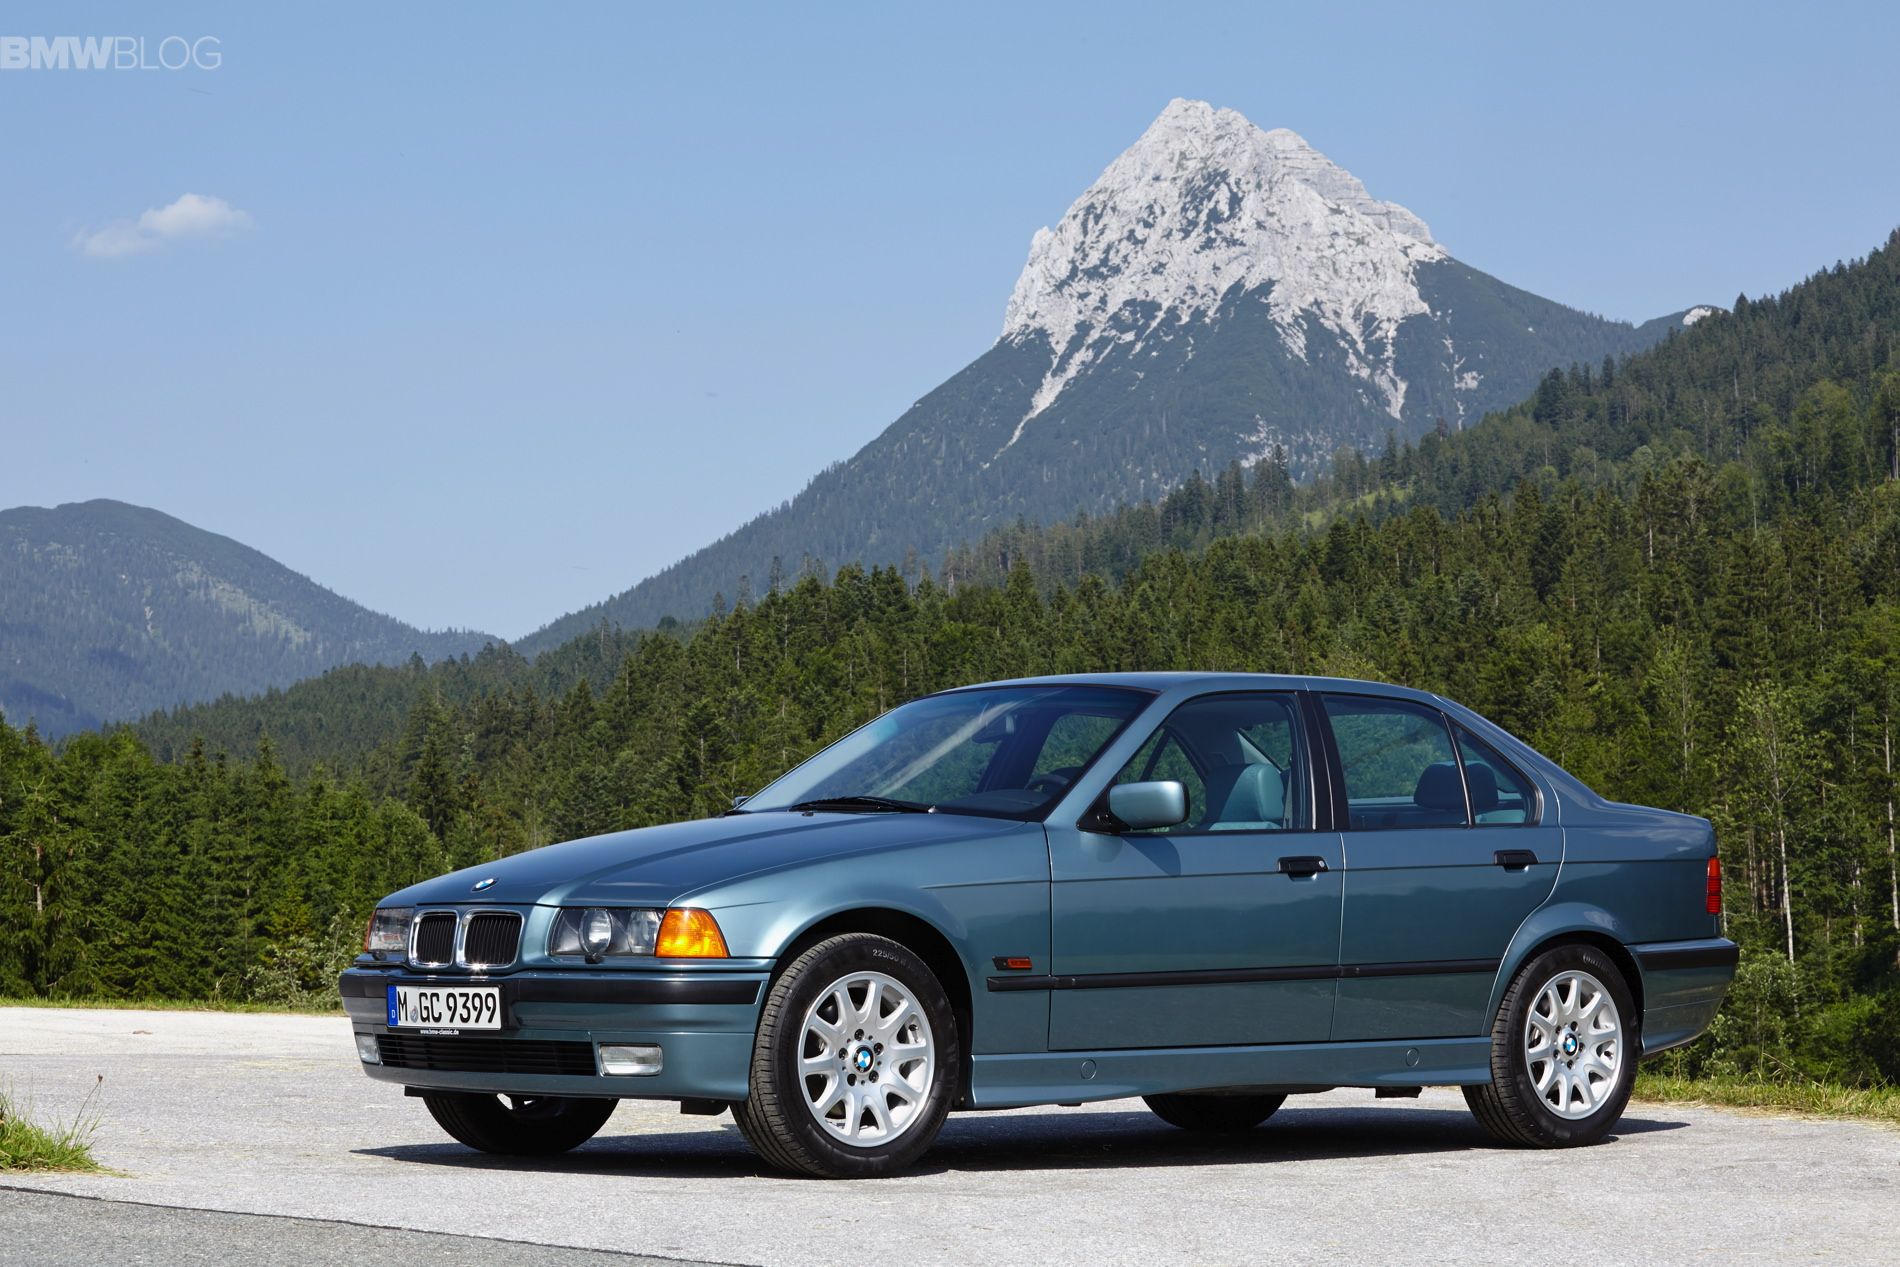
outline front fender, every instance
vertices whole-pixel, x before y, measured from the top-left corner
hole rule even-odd
[[[910,890],[896,885],[864,885],[829,891],[821,902],[787,902],[759,912],[761,944],[771,947],[761,956],[778,960],[815,927],[855,912],[887,912],[909,917],[930,926],[947,941],[963,965],[966,981],[973,990],[981,988],[980,968],[969,950],[971,935],[967,919],[934,892]]]
[[[926,848],[895,849],[888,853],[821,860],[702,888],[679,902],[712,911],[735,958],[776,962],[812,928],[855,912],[891,912],[928,925],[946,942],[961,966],[972,1007],[972,1051],[1039,1051],[1047,1044],[1047,998],[1032,992],[991,993],[986,987],[996,957],[1029,957],[1040,967],[1050,956],[1050,893],[1047,842],[1040,824],[1024,824],[1021,831],[985,834]]]

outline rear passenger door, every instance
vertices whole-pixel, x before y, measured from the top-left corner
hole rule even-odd
[[[1529,778],[1438,710],[1418,702],[1374,695],[1331,693],[1320,696],[1337,817],[1345,825],[1341,978],[1331,1037],[1336,1040],[1478,1036],[1488,1030],[1488,998],[1502,957],[1519,925],[1550,895],[1560,858],[1561,832],[1538,822],[1539,798]]]

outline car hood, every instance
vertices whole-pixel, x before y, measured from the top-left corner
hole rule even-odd
[[[664,906],[699,889],[761,872],[839,856],[894,851],[1025,829],[1021,821],[946,814],[849,814],[764,811],[627,831],[556,844],[436,877],[388,896],[382,905],[453,904]]]

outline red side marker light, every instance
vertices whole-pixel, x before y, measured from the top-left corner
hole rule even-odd
[[[997,967],[1006,970],[1030,970],[1033,966],[1033,960],[1028,957],[997,957],[995,961]]]
[[[1706,901],[1706,911],[1712,915],[1721,915],[1723,910],[1721,868],[1719,857],[1713,855],[1707,860]]]

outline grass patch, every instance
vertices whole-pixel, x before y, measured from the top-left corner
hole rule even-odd
[[[1692,1079],[1646,1072],[1639,1077],[1635,1090],[1636,1098],[1658,1102],[1709,1105],[1791,1113],[1819,1117],[1869,1120],[1900,1127],[1900,1089],[1888,1087],[1861,1089],[1809,1082],[1765,1082],[1734,1078]]]
[[[0,1008],[173,1011],[309,1015],[344,1015],[341,997],[335,997],[327,1004],[302,1007],[279,1003],[263,1003],[227,1000],[133,999],[105,998],[15,997],[0,995]]]
[[[28,1119],[15,1099],[5,1092],[0,1092],[0,1172],[35,1171],[95,1172],[103,1169],[91,1154],[90,1139],[99,1122],[95,1102],[102,1077],[83,1101],[79,1111],[70,1122],[41,1126]]]

